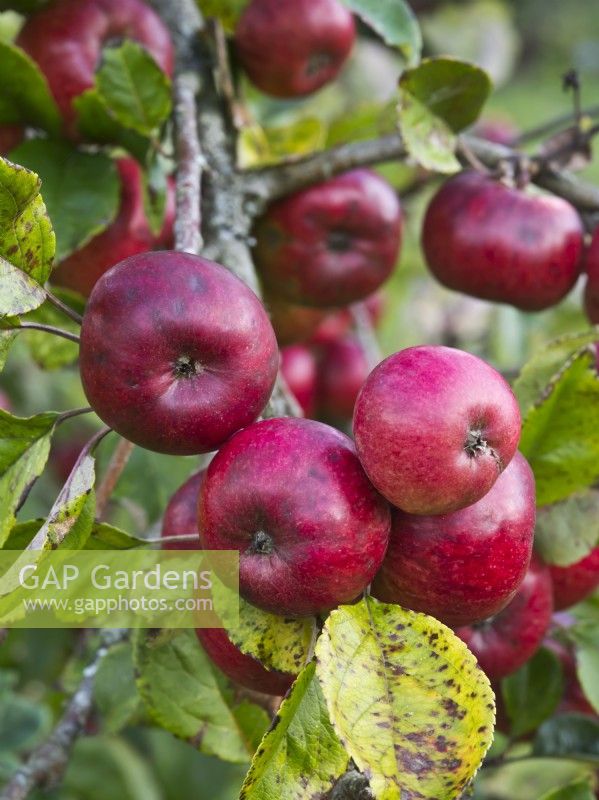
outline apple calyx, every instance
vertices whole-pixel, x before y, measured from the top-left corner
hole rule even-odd
[[[482,429],[471,429],[468,432],[464,448],[469,456],[473,458],[483,454],[488,454],[497,461],[498,465],[500,464],[500,459],[484,437]]]
[[[260,530],[254,534],[247,553],[261,555],[271,555],[274,551],[274,542],[272,537],[264,531]]]
[[[183,379],[191,378],[200,374],[203,370],[203,369],[200,363],[192,357],[185,355],[179,356],[174,364],[173,371],[176,378]]]

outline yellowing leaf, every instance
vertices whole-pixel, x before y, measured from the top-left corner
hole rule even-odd
[[[396,800],[401,797],[417,800],[452,800],[460,794],[477,770],[492,741],[494,721],[494,697],[488,680],[477,665],[474,657],[450,629],[431,617],[368,598],[353,606],[343,606],[332,612],[316,645],[317,671],[334,728],[359,769],[366,774],[377,800]]]

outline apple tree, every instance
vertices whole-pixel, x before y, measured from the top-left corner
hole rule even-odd
[[[501,84],[516,55],[509,13],[499,0],[475,0],[460,6],[386,0],[0,0],[0,550],[13,558],[158,549],[188,558],[191,551],[232,551],[238,556],[239,616],[221,615],[221,626],[27,630],[11,626],[16,611],[2,575],[0,676],[0,798],[188,797],[295,798],[431,800],[514,798],[591,800],[599,793],[599,616],[594,590],[599,586],[599,359],[599,187],[574,172],[590,169],[597,109],[583,109],[580,73],[567,62],[559,64],[574,110],[526,132],[492,118],[492,77]],[[464,52],[444,55],[456,38]]]

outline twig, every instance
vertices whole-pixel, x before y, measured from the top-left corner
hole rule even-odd
[[[196,116],[196,98],[199,87],[198,76],[192,72],[185,72],[176,75],[174,81],[174,109],[177,162],[176,189],[175,244],[177,250],[197,254],[201,251],[203,245],[201,233],[201,172],[204,161],[201,152],[198,136]]]
[[[39,323],[21,323],[13,328],[15,331],[26,330],[35,330],[44,332],[61,337],[79,344],[80,340],[79,336],[72,333],[56,327]]]
[[[144,539],[139,545],[140,547],[149,544],[181,543],[195,541],[199,542],[198,532],[194,533],[188,534],[181,534],[170,536],[163,536]],[[199,543],[198,548],[199,550]]]
[[[82,316],[69,306],[64,303],[47,288],[45,288],[46,296],[49,302],[71,319],[80,325],[83,320]]]
[[[58,425],[71,418],[85,414],[93,412],[93,409],[89,406],[85,407],[74,409],[61,413],[59,417],[57,418],[56,423]]]
[[[569,111],[524,132],[514,139],[511,145],[517,146],[546,136],[565,125],[571,124],[574,120],[573,112]],[[599,104],[582,110],[582,116],[592,118],[599,116]]]
[[[129,459],[134,448],[134,444],[125,439],[121,438],[115,449],[102,480],[99,485],[96,492],[96,518],[101,519],[108,503],[111,495]]]
[[[239,130],[249,123],[248,115],[245,108],[238,100],[234,86],[225,33],[222,24],[215,19],[210,21],[215,44],[216,60],[216,66],[215,77],[217,89],[225,100],[230,120],[235,129]]]
[[[366,305],[362,302],[358,302],[350,305],[350,311],[353,320],[355,333],[365,355],[370,371],[381,361],[382,356],[379,344]]]
[[[126,638],[126,631],[118,630],[104,630],[101,635],[102,642],[91,663],[84,671],[82,680],[67,706],[60,720],[46,741],[31,754],[26,764],[15,772],[0,795],[0,800],[23,800],[37,787],[48,787],[58,784],[67,766],[71,750],[76,740],[83,732],[93,706],[93,691],[95,679],[99,666],[109,649]]]

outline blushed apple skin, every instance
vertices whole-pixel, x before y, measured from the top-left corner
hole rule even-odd
[[[357,169],[274,202],[255,226],[255,259],[264,283],[270,293],[293,303],[319,307],[342,306],[366,297],[375,291],[391,274],[398,258],[402,234],[402,211],[396,191],[383,179],[368,169]]]
[[[235,432],[257,419],[269,398],[277,375],[279,356],[275,336],[262,304],[247,286],[222,266],[193,255],[171,251],[144,253],[124,260],[102,276],[90,295],[81,329],[80,374],[89,403],[104,422],[130,441],[153,451],[181,455],[208,452],[217,448]]]
[[[553,609],[550,571],[534,557],[527,573],[512,601],[498,615],[476,626],[458,627],[455,632],[467,645],[476,657],[480,666],[492,682],[499,680],[514,672],[532,657],[541,644],[549,626]]]
[[[356,399],[370,372],[368,360],[362,346],[354,336],[347,336],[324,345],[320,355],[318,371],[318,410],[327,420],[351,420]]]
[[[347,436],[322,423],[306,419],[282,418],[261,421],[241,431],[222,447],[210,464],[201,493],[199,517],[200,538],[204,549],[238,549],[240,553],[240,594],[251,603],[267,611],[284,616],[299,617],[327,611],[341,603],[352,602],[368,585],[380,566],[387,547],[390,523],[390,508],[370,484],[355,454],[353,444]]]
[[[315,409],[317,373],[317,364],[315,356],[309,348],[300,344],[296,344],[281,348],[281,371],[288,387],[295,397],[305,417],[313,416]]]
[[[162,541],[162,548],[166,550],[201,550],[198,528],[198,510],[199,494],[205,475],[205,470],[200,470],[189,477],[172,496],[165,510],[163,518],[161,537],[167,541]],[[197,533],[197,540],[173,542],[168,541],[169,537],[193,534]]]
[[[235,682],[253,691],[279,696],[285,694],[297,676],[277,671],[269,671],[257,660],[250,656],[245,654],[232,643],[224,629],[215,629],[204,628],[196,630],[196,634],[201,645],[214,664],[228,677]]]
[[[128,257],[154,249],[157,245],[172,247],[175,198],[175,187],[172,178],[167,179],[164,220],[162,230],[155,236],[145,215],[141,169],[135,159],[123,158],[116,161],[120,182],[120,203],[116,218],[107,228],[61,262],[53,271],[51,278],[52,283],[74,290],[87,297],[100,277],[114,265]]]
[[[73,100],[94,85],[95,73],[101,63],[103,47],[121,39],[130,39],[142,45],[166,74],[171,76],[173,72],[174,54],[169,32],[160,18],[148,5],[140,0],[55,0],[30,16],[19,33],[16,41],[38,65],[45,76],[55,100],[65,121],[66,132],[73,138],[77,138],[76,115]]]
[[[387,358],[371,372],[356,401],[353,428],[358,456],[375,487],[394,505],[406,513],[422,515],[445,514],[473,504],[487,493],[515,454],[520,436],[521,418],[517,402],[508,384],[497,371],[478,357],[456,349],[440,346],[419,346],[406,349]]]
[[[380,570],[372,583],[372,595],[382,601],[397,604],[433,616],[452,628],[481,621],[501,611],[514,596],[525,575],[531,558],[535,524],[535,487],[533,474],[526,459],[517,452],[488,493],[475,504],[449,514],[437,516],[415,516],[394,510],[388,550]]]
[[[538,311],[555,305],[572,289],[582,269],[583,227],[576,210],[567,201],[552,195],[533,195],[507,186],[475,171],[466,171],[448,180],[435,195],[426,212],[422,232],[422,245],[427,264],[435,277],[448,288],[483,299],[510,304],[524,311]]]
[[[599,585],[599,547],[595,547],[587,556],[571,565],[564,567],[550,565],[553,588],[554,606],[556,611],[566,609],[580,602],[593,593]]]
[[[599,228],[596,228],[594,232],[589,246],[585,255],[585,271],[587,275],[584,293],[584,307],[587,315],[591,323],[595,324],[599,324]]]
[[[355,24],[351,13],[337,0],[295,0],[291,3],[278,0],[252,0],[240,17],[235,32],[235,47],[240,63],[252,82],[262,91],[272,96],[282,98],[300,97],[312,93],[336,77],[352,49],[355,39]]]

